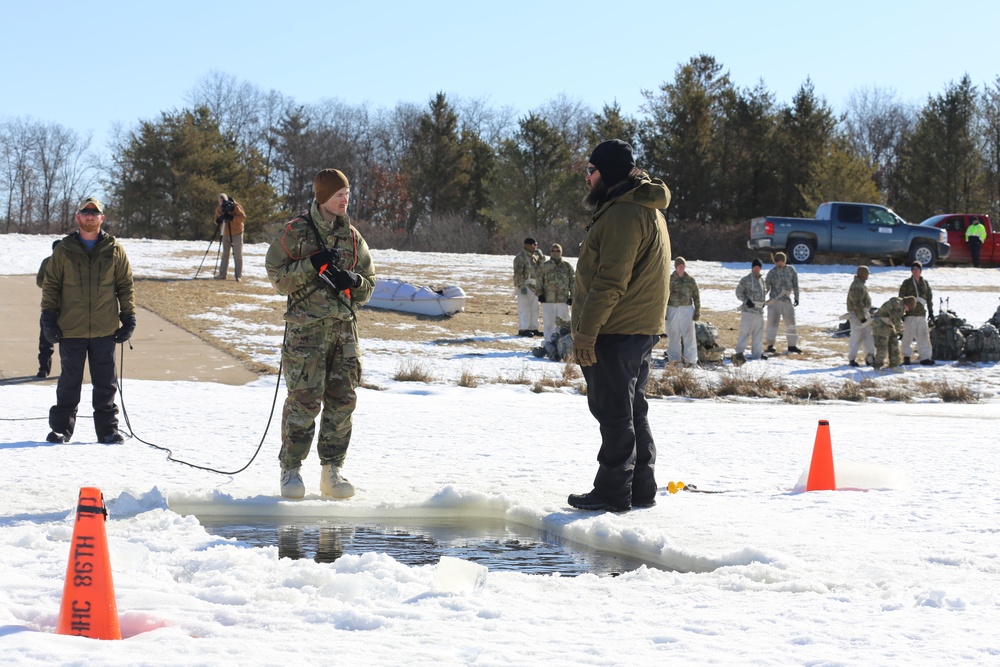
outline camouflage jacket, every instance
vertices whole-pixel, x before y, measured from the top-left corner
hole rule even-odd
[[[42,291],[41,308],[59,311],[57,322],[64,338],[98,338],[112,335],[120,325],[120,314],[131,315],[135,313],[133,273],[125,250],[115,238],[101,230],[96,243],[89,252],[76,232],[66,237],[55,247],[45,270]]]
[[[855,275],[855,277],[848,291],[847,302],[847,310],[860,320],[866,320],[869,316],[869,310],[871,306],[871,299],[867,289],[865,281]]]
[[[699,288],[694,278],[687,271],[682,278],[674,270],[669,277],[669,290],[668,307],[690,306],[694,305],[694,315],[696,320],[700,315],[700,293]]]
[[[575,274],[572,266],[564,260],[557,261],[550,259],[542,263],[539,273],[539,283],[535,291],[541,299],[548,303],[565,303],[571,300]]]
[[[741,302],[740,310],[762,313],[766,299],[766,286],[764,278],[754,276],[753,271],[742,278],[736,289],[736,296]],[[753,310],[746,306],[746,300],[752,301],[754,305]]]
[[[301,324],[331,317],[341,320],[354,319],[353,309],[363,305],[370,299],[375,281],[375,271],[368,245],[346,215],[338,216],[332,221],[323,220],[314,201],[309,211],[287,223],[278,233],[270,245],[265,258],[265,266],[270,282],[279,293],[288,297],[288,308],[284,316],[285,321]],[[339,292],[320,278],[309,257],[320,251],[317,234],[326,248],[339,250],[341,256],[339,268],[356,272],[361,278],[361,286]],[[310,220],[315,222],[315,231]]]
[[[932,291],[928,282],[921,277],[919,284],[911,277],[905,280],[900,287],[898,297],[913,296],[917,299],[916,307],[909,312],[906,316],[917,316],[926,317],[929,311],[933,312]]]
[[[513,278],[514,284],[517,289],[524,287],[535,288],[537,284],[537,273],[541,265],[545,260],[544,256],[537,248],[532,254],[523,249],[514,259],[513,264]]]
[[[776,266],[768,271],[765,280],[771,299],[776,299],[791,300],[792,296],[797,302],[799,298],[799,289],[797,273],[793,267],[787,265],[783,267]]]
[[[878,336],[887,336],[893,334],[903,334],[903,323],[904,309],[902,297],[892,297],[880,307],[876,313],[873,324],[873,335]]]

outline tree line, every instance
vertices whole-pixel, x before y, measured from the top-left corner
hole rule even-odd
[[[582,205],[584,171],[591,148],[604,138],[623,138],[635,147],[638,165],[667,183],[673,195],[667,221],[708,238],[736,240],[729,247],[741,247],[749,218],[765,214],[810,215],[821,201],[844,200],[883,203],[914,223],[940,212],[980,212],[1000,219],[1000,76],[979,88],[966,75],[918,105],[899,100],[893,91],[874,87],[855,90],[837,114],[807,78],[788,103],[779,102],[762,81],[752,87],[738,87],[712,55],[700,55],[677,67],[673,79],[645,92],[640,114],[630,117],[613,101],[598,111],[562,95],[525,114],[478,99],[456,99],[439,92],[424,105],[400,103],[390,110],[329,99],[308,105],[217,71],[206,76],[188,93],[185,106],[116,131],[106,154],[91,150],[91,138],[56,124],[16,118],[0,122],[0,210],[4,232],[53,233],[71,229],[74,204],[99,187],[107,199],[109,226],[121,236],[174,239],[207,239],[213,230],[212,213],[218,193],[232,194],[248,210],[248,241],[266,240],[274,227],[309,204],[313,174],[333,165],[347,173],[352,185],[351,215],[375,248],[509,253],[527,235],[571,245],[581,239],[588,216]],[[687,245],[693,258],[716,259],[707,246]]]

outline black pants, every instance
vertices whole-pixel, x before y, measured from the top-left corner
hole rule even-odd
[[[44,333],[40,332],[39,338],[38,353],[39,371],[44,370],[48,375],[50,372],[52,359],[54,352],[54,346],[45,338]]]
[[[632,502],[645,503],[654,500],[657,489],[654,473],[656,450],[647,417],[648,405],[644,394],[649,377],[651,352],[658,337],[646,335],[611,335],[598,335],[595,347],[596,364],[581,369],[587,383],[588,403],[591,413],[599,422],[602,442],[598,457],[599,469],[594,481],[594,489],[604,501],[620,506],[629,506]]]
[[[968,239],[968,244],[972,261],[974,268],[979,268],[980,264],[980,253],[982,245],[982,241],[977,237],[972,237]]]
[[[116,391],[115,344],[112,336],[87,339],[79,338],[64,338],[59,343],[61,370],[57,385],[57,403],[49,411],[49,425],[52,431],[72,435],[75,429],[77,410],[80,401],[85,361],[89,363],[93,393],[92,397],[95,429],[98,439],[117,431],[118,423],[117,415],[118,409],[115,400]]]

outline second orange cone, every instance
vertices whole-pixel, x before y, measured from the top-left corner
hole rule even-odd
[[[836,485],[829,424],[828,420],[819,420],[806,487],[806,491],[827,490],[836,490]]]

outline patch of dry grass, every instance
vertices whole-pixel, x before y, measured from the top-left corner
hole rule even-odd
[[[782,379],[778,378],[769,370],[758,371],[750,370],[745,367],[738,367],[720,375],[716,392],[717,396],[737,396],[761,398],[770,398],[779,397],[787,390],[787,386]]]
[[[705,383],[698,374],[689,369],[677,366],[666,365],[658,377],[651,378],[647,386],[647,396],[679,396],[693,398],[708,398],[714,396],[711,386]]]
[[[424,361],[410,358],[401,363],[394,374],[393,379],[397,381],[431,383],[436,379]]]
[[[974,403],[980,401],[980,396],[972,389],[965,385],[959,385],[950,383],[947,379],[940,379],[918,382],[918,387],[924,392],[937,395],[943,402],[970,403]]]

